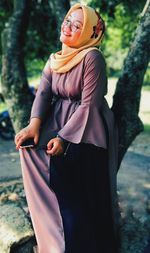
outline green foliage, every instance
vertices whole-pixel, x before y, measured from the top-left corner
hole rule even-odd
[[[122,4],[120,4],[116,6],[114,13],[114,18],[111,18],[105,15],[104,19],[106,20],[106,34],[103,47],[104,49],[104,53],[107,59],[107,62],[110,76],[115,76],[120,73],[120,71],[123,65],[123,62],[127,54],[128,50],[129,47],[133,39],[135,30],[137,26],[139,20],[139,16],[138,15],[133,18],[133,16],[128,14],[128,9]]]
[[[115,13],[115,19],[113,23],[113,28],[119,30],[121,43],[120,46],[123,49],[127,49],[125,48],[129,47],[131,41],[132,41],[134,33],[135,30],[139,21],[139,15],[133,16],[134,15],[129,15],[128,8],[127,8],[121,4],[120,4],[116,6]],[[112,25],[110,24],[109,24],[110,26]]]
[[[46,58],[45,60],[39,59],[33,59],[31,62],[28,58],[26,61],[26,63],[27,75],[29,79],[29,83],[30,81],[32,85],[33,79],[34,81],[36,77],[37,80],[37,78],[39,79],[41,75],[41,72],[45,64]]]
[[[30,60],[30,61],[35,59],[36,58],[40,59],[45,60],[50,53],[56,50],[56,38],[57,36],[56,31],[57,23],[54,16],[52,14],[51,8],[50,8],[48,0],[42,0],[40,1],[36,0],[32,0],[30,4],[30,15],[29,24],[27,32],[25,45],[24,50],[24,54],[26,59]],[[0,33],[2,32],[5,26],[13,12],[13,0],[9,1],[5,1],[3,0],[0,4]],[[0,45],[0,56],[2,53],[1,42]],[[1,66],[1,56],[0,58],[0,68]]]
[[[98,1],[100,0],[88,0],[84,1],[86,2],[92,6],[93,8],[97,8],[99,9],[101,13],[107,13],[107,14],[110,18],[114,18],[115,16],[115,8],[120,4],[121,4],[125,7],[127,11],[130,16],[132,15],[135,16],[139,14],[143,8],[144,4],[145,4],[145,0],[138,1],[137,0],[135,4],[135,0],[124,0],[120,1],[118,0],[114,0],[108,1],[104,0]]]
[[[109,76],[119,76],[120,72],[123,65],[123,62],[126,56],[130,45],[134,37],[134,33],[139,21],[139,15],[144,7],[145,1],[143,0],[135,4],[135,1],[131,0],[128,1],[126,0],[121,1],[117,0],[106,1],[104,0],[100,1],[96,0],[87,0],[86,2],[90,4],[90,5],[98,10],[105,21],[106,25],[106,30],[104,39],[102,45],[102,50],[107,60],[108,72]]]
[[[25,54],[28,59],[32,60],[36,58],[44,60],[50,53],[51,52],[55,50],[55,43],[57,35],[56,33],[56,29],[53,29],[54,27],[56,28],[57,24],[50,8],[48,0],[44,0],[40,1],[34,0],[31,5],[31,9],[29,25],[27,33],[26,45],[25,48]]]
[[[6,110],[7,110],[7,106],[6,103],[4,103],[0,101],[0,113]]]

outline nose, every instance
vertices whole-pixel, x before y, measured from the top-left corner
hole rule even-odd
[[[71,27],[67,25],[64,29],[66,32],[70,32],[71,31]]]
[[[68,26],[71,27],[71,21],[68,21],[66,24],[67,28]]]

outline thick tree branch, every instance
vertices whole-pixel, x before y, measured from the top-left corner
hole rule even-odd
[[[26,76],[26,72],[24,62],[23,47],[25,40],[25,35],[28,23],[29,13],[29,4],[30,0],[14,0],[14,11],[8,22],[5,27],[2,34],[2,91],[3,95],[8,107],[9,112],[11,116],[15,130],[17,131],[27,124],[27,120],[29,117],[33,96],[30,91],[28,85]]]
[[[118,81],[114,97],[114,100],[112,108],[115,114],[116,118],[118,122],[119,132],[119,165],[124,155],[131,143],[134,139],[143,129],[143,125],[139,117],[138,117],[142,85],[144,77],[150,58],[150,2],[145,11],[144,15],[141,19],[136,31],[134,40],[130,47],[128,55],[125,60],[121,75]]]

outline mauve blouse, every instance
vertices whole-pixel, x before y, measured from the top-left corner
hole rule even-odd
[[[79,64],[78,64],[69,71],[65,73],[58,73],[54,72],[50,69],[49,60],[47,62],[43,70],[39,87],[38,88],[31,112],[31,118],[36,117],[42,119],[43,124],[42,124],[39,142],[39,145],[46,145],[51,138],[55,137],[57,133],[64,139],[73,143],[78,143],[82,142],[86,143],[90,143],[100,147],[107,148],[106,139],[106,135],[103,121],[101,115],[101,107],[105,99],[104,96],[107,90],[107,82],[105,61],[101,53],[96,50],[92,50],[86,54],[86,55]]]

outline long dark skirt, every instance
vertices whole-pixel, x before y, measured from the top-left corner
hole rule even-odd
[[[50,196],[51,192],[49,190],[50,188],[54,192],[57,199],[62,220],[65,244],[65,253],[117,253],[113,228],[111,208],[108,169],[108,163],[107,150],[90,144],[83,144],[85,143],[75,144],[71,143],[67,152],[66,156],[62,155],[56,156],[48,156],[48,155],[35,150],[26,150],[20,151],[21,155],[21,161],[23,172],[23,177],[26,195],[31,216],[35,230],[40,253],[48,253],[63,252],[63,237],[61,229],[61,223],[57,209],[57,204],[54,196]],[[54,242],[54,250],[50,250],[51,246]],[[52,219],[52,215],[54,216],[56,227]],[[55,231],[58,226],[60,231]],[[52,239],[51,232],[55,240]],[[50,157],[50,162],[47,158]]]

